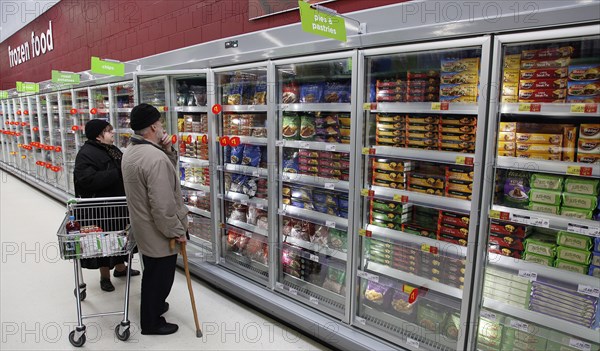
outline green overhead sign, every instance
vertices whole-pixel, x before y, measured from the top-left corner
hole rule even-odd
[[[16,82],[16,88],[17,92],[26,93],[39,93],[39,85],[38,83],[34,83]]]
[[[125,75],[124,63],[108,61],[104,61],[97,57],[91,57],[91,71],[94,73],[115,76],[121,76],[121,77]]]
[[[56,70],[52,70],[52,82],[57,83],[78,84],[80,83],[80,75],[75,73],[69,73],[63,72]]]
[[[7,99],[8,97],[8,91],[0,91],[0,99]]]
[[[346,33],[345,20],[338,16],[328,14],[311,8],[310,4],[302,0],[299,0],[299,5],[301,21],[303,31],[317,35],[339,40],[345,42],[347,39]]]

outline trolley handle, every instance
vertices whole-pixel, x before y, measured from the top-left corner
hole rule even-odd
[[[67,202],[67,204],[85,203],[89,203],[105,201],[126,201],[126,197],[125,196],[122,196],[118,197],[105,197],[85,198],[70,198]]]

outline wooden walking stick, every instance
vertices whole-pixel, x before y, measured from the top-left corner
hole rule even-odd
[[[196,329],[196,334],[198,338],[201,338],[203,334],[200,328],[197,312],[191,279],[189,271],[188,259],[187,257],[186,242],[180,243],[181,247],[181,252],[184,263],[184,267],[188,288],[192,307]],[[171,239],[170,244],[171,249],[173,250],[175,246],[175,239]]]

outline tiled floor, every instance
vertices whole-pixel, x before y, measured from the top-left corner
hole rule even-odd
[[[0,170],[0,235],[2,250],[0,269],[1,350],[58,350],[77,349],[69,344],[68,335],[77,323],[76,305],[73,293],[74,283],[73,263],[60,259],[56,235],[57,230],[65,214],[65,207],[16,178]],[[174,286],[169,298],[170,310],[165,316],[168,321],[179,324],[180,328],[177,333],[167,336],[145,336],[140,334],[138,325],[139,317],[140,277],[132,277],[130,319],[132,323],[130,340],[123,342],[116,338],[114,328],[121,321],[122,316],[109,316],[84,320],[87,329],[85,350],[251,350],[327,350],[324,346],[297,332],[223,295],[197,279],[192,279],[203,337],[197,339],[184,273],[178,269]],[[125,278],[111,278],[117,290],[110,293],[101,291],[99,285],[99,272],[86,270],[83,275],[88,286],[86,299],[83,303],[83,314],[123,310]],[[133,266],[140,270],[137,254]]]

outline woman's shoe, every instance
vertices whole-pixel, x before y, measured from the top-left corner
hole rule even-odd
[[[114,277],[122,277],[126,276],[126,270],[130,268],[126,268],[126,269],[122,271],[118,271],[116,268],[114,271]],[[131,276],[137,276],[141,274],[139,270],[129,269],[131,270],[130,275]]]
[[[115,288],[111,282],[110,279],[101,279],[100,284],[102,290],[104,291],[111,292],[115,290]]]

